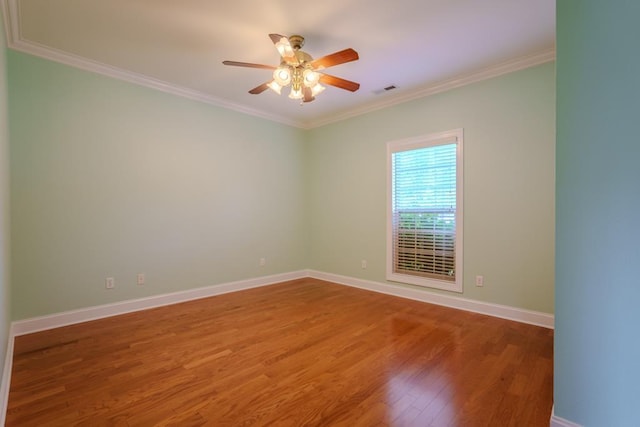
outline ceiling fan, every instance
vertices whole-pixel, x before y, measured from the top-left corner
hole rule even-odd
[[[291,86],[289,98],[307,103],[313,101],[317,95],[325,89],[320,83],[336,87],[353,92],[359,90],[360,84],[355,82],[344,79],[324,73],[323,70],[327,68],[359,59],[358,53],[350,48],[333,53],[314,60],[310,55],[300,49],[304,44],[304,37],[297,35],[287,37],[277,34],[268,34],[282,58],[279,66],[266,65],[233,61],[223,61],[224,65],[273,70],[273,79],[250,90],[249,94],[260,94],[269,88],[281,95],[281,89],[286,86]]]

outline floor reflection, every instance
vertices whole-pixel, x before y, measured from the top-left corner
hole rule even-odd
[[[390,323],[391,332],[390,336],[394,343],[387,367],[386,397],[389,410],[389,426],[447,426],[456,425],[456,413],[462,403],[457,400],[457,386],[453,372],[459,368],[459,334],[456,329],[443,323],[408,317],[394,317]]]

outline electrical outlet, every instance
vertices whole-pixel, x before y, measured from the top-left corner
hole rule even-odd
[[[484,283],[483,276],[479,275],[477,276],[476,277],[476,286],[479,287],[483,287],[484,285]]]
[[[144,285],[145,283],[145,275],[142,273],[138,273],[137,276],[137,284],[140,285]]]
[[[361,263],[361,267],[362,269],[366,269],[367,267],[367,262],[366,260],[362,260]]]
[[[105,280],[105,288],[108,289],[113,289],[115,286],[115,281],[113,277],[107,277]]]
[[[261,266],[265,266],[266,264],[266,259],[264,258],[260,258],[259,261],[259,265]]]

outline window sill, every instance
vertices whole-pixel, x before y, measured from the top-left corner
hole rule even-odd
[[[418,286],[428,288],[437,289],[460,293],[463,293],[462,280],[460,277],[454,282],[423,277],[394,273],[387,274],[386,278],[388,281]]]

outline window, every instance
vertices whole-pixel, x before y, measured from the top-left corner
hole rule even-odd
[[[387,266],[387,279],[391,281],[462,292],[462,153],[463,131],[460,129],[401,141],[395,141],[387,143],[388,173]]]

